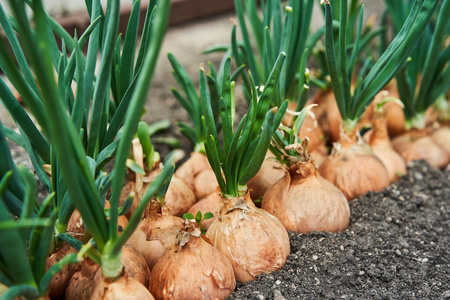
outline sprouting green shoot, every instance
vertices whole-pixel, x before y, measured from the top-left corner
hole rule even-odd
[[[450,34],[450,27],[446,18],[450,15],[450,1],[449,0],[437,1],[440,5],[436,11],[436,18],[432,19],[427,28],[412,52],[407,64],[400,71],[396,76],[398,88],[401,100],[404,104],[404,109],[407,128],[423,128],[425,125],[425,114],[426,110],[449,90],[450,86],[450,68],[449,64],[450,58],[450,46],[446,44],[446,40]],[[407,12],[411,5],[401,1],[397,1],[385,0],[388,10],[393,17],[395,31],[400,31],[402,22],[405,18]]]
[[[201,119],[202,113],[202,109],[199,96],[192,81],[186,71],[173,54],[168,53],[168,58],[173,68],[172,73],[180,88],[181,88],[181,93],[177,88],[172,88],[172,93],[189,115],[193,125],[191,126],[182,122],[178,122],[178,125],[182,134],[188,138],[194,146],[194,152],[205,153],[204,144],[205,136]],[[217,122],[219,114],[218,100],[223,88],[222,84],[224,75],[226,56],[225,56],[220,67],[218,73],[211,63],[209,64],[210,68],[210,72],[207,76],[207,81],[210,94],[214,101],[214,105],[212,106],[214,119]],[[242,71],[245,66],[241,66],[231,75],[231,81],[235,81]]]
[[[262,19],[259,15],[257,1],[253,0],[247,1],[235,0],[235,7],[243,39],[242,47],[236,39],[235,26],[233,29],[231,46],[233,58],[238,65],[246,64],[251,72],[256,85],[261,86],[266,82],[277,59],[277,53],[286,52],[286,61],[281,71],[276,93],[272,105],[279,107],[284,100],[296,101],[300,110],[304,104],[303,98],[305,93],[305,77],[306,61],[309,55],[307,48],[308,44],[309,30],[314,0],[289,0],[286,6],[282,6],[279,1],[261,1]],[[251,100],[251,86],[249,78],[244,78],[245,94],[249,103]],[[248,32],[251,27],[252,35]],[[257,51],[252,50],[255,46]],[[247,15],[248,25],[245,17]]]
[[[204,221],[210,219],[214,217],[213,213],[209,212],[206,212],[203,216],[201,211],[198,211],[194,219],[194,215],[190,213],[187,213],[183,214],[183,219],[194,220],[199,226],[201,230],[202,234],[204,234],[206,233],[206,229],[202,227],[203,220]]]
[[[343,126],[347,133],[351,133],[355,127],[359,119],[376,94],[395,76],[397,72],[405,63],[406,59],[425,29],[437,4],[435,0],[416,0],[402,28],[388,47],[368,72],[360,72],[354,90],[351,89],[350,84],[355,69],[354,65],[356,60],[360,42],[360,37],[363,9],[363,5],[359,17],[358,30],[351,53],[347,51],[348,42],[347,38],[349,30],[348,23],[348,1],[340,1],[340,23],[339,34],[337,43],[334,42],[332,9],[329,1],[325,0],[326,19],[325,36],[326,58],[332,86],[343,122]]]
[[[203,67],[200,68],[200,92],[203,111],[202,119],[206,136],[205,143],[206,153],[210,164],[216,176],[222,194],[224,198],[236,197],[247,193],[247,183],[259,170],[266,154],[272,134],[279,124],[287,108],[287,101],[278,109],[270,109],[271,103],[275,94],[276,86],[285,57],[285,53],[281,52],[260,97],[259,98],[250,72],[250,79],[252,83],[252,100],[247,114],[242,118],[237,129],[233,129],[234,119],[234,94],[231,90],[235,87],[231,80],[230,68],[231,62],[231,57],[226,60],[221,96],[219,102],[221,124],[223,137],[220,143],[218,136],[218,130],[214,119],[212,107],[214,99],[209,96]]]

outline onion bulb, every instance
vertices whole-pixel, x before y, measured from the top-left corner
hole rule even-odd
[[[150,300],[155,299],[151,294],[146,287],[136,280],[126,275],[125,275],[116,280],[111,282],[106,279],[100,281],[95,288],[90,299],[115,300],[122,300],[146,299]]]
[[[173,176],[171,180],[167,191],[165,197],[165,205],[169,208],[171,213],[175,216],[181,217],[196,201],[195,196],[193,192],[185,182],[181,179],[175,176]]]
[[[193,192],[197,200],[203,199],[203,198],[216,191],[218,184],[215,176],[210,166],[206,155],[202,153],[194,152],[186,162],[177,169],[174,176],[179,178],[186,182],[187,184]]]
[[[406,164],[402,157],[395,151],[389,139],[387,128],[387,124],[386,117],[384,111],[376,111],[372,119],[373,129],[370,139],[369,144],[375,154],[383,163],[388,173],[390,182],[394,182],[399,178],[400,174],[406,174]]]
[[[73,275],[68,284],[65,293],[65,299],[70,300],[87,300],[91,299],[92,292],[99,282],[94,281],[95,275],[100,268],[101,267],[90,259],[85,259],[82,263],[78,264],[77,271]]]
[[[332,183],[340,189],[349,201],[350,201],[370,191],[378,191],[388,186],[390,182],[386,168],[379,158],[375,156],[370,147],[361,140],[357,143],[344,134],[341,135],[341,143],[335,143],[333,151],[329,157],[319,166],[319,172],[324,178]]]
[[[318,173],[315,164],[308,160],[304,162],[300,161],[294,164],[286,170],[283,178],[275,184],[273,188],[267,191],[263,198],[262,204],[262,208],[279,219],[282,222],[286,229],[302,233],[310,233],[314,231],[320,231],[339,232],[345,230],[349,224],[350,211],[347,199],[341,191],[332,184],[321,177]]]
[[[431,136],[434,142],[435,143],[446,151],[449,156],[450,154],[450,127],[446,126],[442,126],[435,130],[431,133]]]
[[[232,266],[228,259],[208,241],[192,223],[188,221],[185,228],[177,233],[176,240],[163,256],[156,264],[152,270],[149,289],[154,296],[158,299],[226,299],[234,290],[236,284]]]
[[[391,141],[394,148],[403,158],[407,162],[415,160],[426,160],[433,168],[444,168],[449,162],[449,156],[446,151],[435,143],[431,137],[426,134],[423,130],[411,130]]]
[[[266,158],[257,174],[247,183],[248,188],[250,191],[251,199],[257,200],[264,195],[268,189],[269,189],[279,180],[284,176],[284,171],[280,163],[273,161],[274,156],[269,150],[266,155]]]
[[[164,247],[162,237],[164,233],[177,230],[175,229],[182,225],[182,219],[171,215],[168,208],[163,204],[156,200],[152,200],[149,205],[149,211],[148,216],[141,221],[127,242],[127,244],[132,246],[142,254],[150,270],[151,270],[157,261],[161,258],[164,253]],[[165,238],[170,237],[167,233]]]
[[[74,264],[68,264],[64,266],[61,270],[52,277],[50,284],[48,288],[48,293],[49,297],[58,299],[63,298],[65,294],[66,288],[71,278],[75,272],[77,268],[78,263]],[[65,243],[48,257],[46,261],[46,270],[47,270],[56,263],[60,260],[67,255],[71,253],[76,253],[76,250],[69,245]]]
[[[232,265],[236,278],[242,282],[246,282],[255,279],[256,276],[262,273],[275,271],[283,267],[290,252],[290,244],[288,235],[286,230],[279,220],[265,211],[256,207],[250,197],[249,192],[244,196],[224,199],[224,203],[220,210],[218,217],[209,227],[206,236],[210,239],[214,246],[228,258]]]

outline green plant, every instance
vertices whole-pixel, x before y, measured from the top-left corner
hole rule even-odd
[[[223,149],[218,138],[218,130],[214,118],[212,106],[213,102],[208,92],[203,67],[200,68],[200,93],[202,101],[203,115],[202,120],[206,135],[205,140],[206,153],[210,164],[215,174],[222,194],[224,198],[236,197],[247,193],[247,183],[259,170],[266,154],[272,134],[279,124],[287,108],[287,101],[278,109],[269,109],[274,96],[276,86],[285,57],[285,53],[281,52],[261,95],[259,98],[250,72],[250,79],[252,83],[252,101],[247,115],[242,118],[236,131],[233,130],[234,118],[234,94],[231,88],[235,85],[230,82],[231,76],[230,72],[231,58],[226,59],[222,90],[222,94],[219,100],[220,116],[223,140]]]
[[[366,65],[361,68],[354,90],[349,86],[353,76],[355,63],[360,45],[360,40],[362,24],[363,6],[359,15],[358,28],[351,56],[347,52],[347,37],[352,29],[348,25],[348,1],[340,1],[340,22],[339,39],[336,45],[334,41],[332,9],[329,1],[325,0],[326,6],[326,21],[325,36],[327,64],[333,90],[342,119],[343,127],[348,134],[352,132],[363,113],[376,94],[395,76],[397,72],[405,63],[406,59],[420,36],[422,35],[437,3],[430,0],[416,0],[401,30],[395,37],[392,42],[369,71]]]
[[[119,1],[111,1],[104,13],[99,0],[85,2],[92,23],[80,37],[77,32],[73,38],[46,13],[42,12],[42,27],[40,32],[32,28],[25,11],[26,5],[35,11],[40,4],[29,1],[12,0],[11,4],[16,18],[8,17],[0,6],[0,23],[13,51],[14,57],[9,54],[5,45],[0,46],[0,66],[21,96],[42,129],[38,128],[13,96],[4,81],[0,78],[0,99],[20,128],[20,135],[15,134],[10,130],[4,130],[8,136],[27,150],[40,181],[46,186],[49,193],[54,192],[55,196],[53,205],[58,214],[55,226],[55,236],[67,230],[67,225],[75,206],[67,190],[53,146],[48,140],[51,131],[49,119],[45,111],[45,94],[52,84],[41,80],[37,65],[42,67],[43,62],[34,64],[34,74],[28,61],[39,60],[32,52],[37,46],[37,38],[47,39],[42,51],[48,52],[48,62],[57,74],[56,91],[54,95],[63,105],[63,110],[70,115],[70,119],[77,133],[75,138],[79,139],[88,158],[88,162],[103,202],[111,183],[111,177],[103,171],[104,167],[116,154],[118,142],[122,135],[121,130],[135,87],[144,68],[144,57],[150,51],[149,40],[158,39],[159,33],[151,28],[156,1],[151,1],[148,7],[141,40],[135,60],[140,13],[140,0],[134,1],[122,47],[121,35],[118,36],[119,8]],[[43,164],[51,164],[51,182],[44,169]],[[54,33],[61,39],[61,47],[57,44]],[[71,88],[76,81],[76,89],[75,94]],[[87,48],[86,55],[80,49]],[[18,32],[21,44],[14,31]],[[56,239],[57,247],[61,241]],[[100,56],[100,64],[96,63]]]
[[[210,219],[214,217],[213,213],[209,212],[206,212],[203,216],[201,211],[198,211],[194,219],[194,215],[190,213],[187,213],[183,214],[183,219],[194,220],[199,226],[201,230],[202,234],[204,234],[206,233],[206,229],[202,227],[203,220],[204,221]]]
[[[450,27],[446,19],[450,12],[450,0],[436,1],[439,6],[434,17],[428,25],[423,35],[415,47],[410,56],[407,63],[396,76],[398,89],[401,100],[404,104],[404,111],[406,119],[406,125],[407,129],[413,128],[423,128],[425,125],[425,112],[431,106],[441,97],[447,92],[450,87],[450,83],[448,79],[450,75],[450,46],[446,45],[450,32]],[[400,31],[402,23],[408,10],[412,5],[404,1],[397,1],[385,0],[388,10],[392,17],[393,26],[396,32]]]
[[[172,73],[178,84],[182,92],[175,88],[171,88],[172,93],[186,111],[191,119],[193,126],[190,126],[182,122],[177,123],[180,128],[181,133],[187,137],[191,141],[194,146],[194,151],[197,152],[204,153],[204,142],[205,136],[201,121],[202,111],[200,98],[192,81],[186,71],[173,54],[168,53],[168,58],[173,68]],[[212,108],[215,121],[217,122],[219,111],[218,101],[223,89],[223,82],[226,58],[225,56],[217,72],[213,64],[209,62],[210,72],[207,76],[207,81],[211,98],[214,99]],[[233,73],[230,80],[234,82],[243,69],[243,65]]]
[[[161,1],[157,9],[154,2],[149,7],[150,12],[156,11],[153,21],[148,20],[146,34],[137,59],[139,76],[133,76],[132,86],[127,88],[113,116],[107,113],[112,104],[109,99],[109,83],[111,63],[116,45],[117,28],[119,17],[119,1],[110,1],[104,25],[97,33],[93,30],[91,34],[97,34],[97,39],[91,39],[93,50],[88,50],[86,62],[96,59],[98,45],[106,54],[101,60],[99,72],[96,76],[86,70],[81,52],[81,41],[64,38],[63,47],[72,44],[74,53],[66,63],[65,51],[60,54],[54,46],[54,39],[47,24],[53,24],[43,9],[42,1],[27,2],[34,14],[35,27],[33,31],[25,12],[25,2],[16,0],[11,2],[16,15],[17,29],[23,37],[23,53],[15,56],[32,65],[37,84],[25,80],[13,64],[6,51],[1,50],[2,63],[8,67],[8,77],[18,82],[17,86],[23,93],[24,99],[43,130],[43,134],[51,147],[52,175],[61,174],[58,178],[66,187],[71,200],[82,216],[86,228],[93,237],[91,246],[87,252],[88,256],[101,265],[105,277],[113,280],[122,275],[121,248],[139,223],[146,204],[152,197],[167,181],[174,169],[171,158],[167,158],[167,166],[149,187],[145,196],[120,236],[117,233],[117,218],[120,212],[119,199],[122,188],[131,141],[137,130],[149,82],[152,77],[164,34],[170,8],[170,1]],[[98,190],[98,171],[116,150],[117,154],[112,178],[110,182],[112,188],[110,202],[109,219],[104,210],[102,190]],[[74,62],[73,73],[78,84],[75,101],[71,104],[70,89],[65,80],[72,81],[72,75],[66,77],[72,58]],[[100,8],[100,1],[87,2],[88,10],[93,18],[98,18],[104,13]],[[58,233],[59,237],[79,247],[79,242],[66,233]],[[120,127],[124,121],[123,133],[118,140],[112,133]],[[89,107],[91,92],[93,97],[89,126],[87,111],[83,107]],[[94,84],[95,89],[83,88],[83,83]],[[25,117],[16,119],[20,126]],[[9,95],[10,91],[3,88],[2,92]],[[64,37],[64,32],[53,29]],[[122,59],[126,56],[132,54],[123,52]],[[26,64],[21,71],[25,70],[30,68]],[[92,69],[96,64],[88,64]],[[40,86],[34,91],[33,86]],[[54,78],[55,70],[58,77]]]
[[[54,194],[49,195],[42,203],[37,212],[33,213],[37,196],[37,186],[35,178],[25,167],[20,168],[20,178],[13,174],[19,170],[14,165],[13,169],[3,174],[0,179],[0,282],[8,287],[6,291],[0,294],[0,299],[14,299],[21,296],[31,299],[36,299],[45,295],[52,277],[67,264],[81,261],[87,248],[82,249],[77,255],[73,253],[66,256],[47,271],[45,269],[47,256],[52,240],[53,227],[56,214],[51,212],[51,205]],[[7,189],[19,184],[24,187],[22,202],[23,206],[18,220],[11,216],[8,210],[4,196]],[[0,127],[0,135],[3,132]],[[46,216],[50,213],[50,217]]]

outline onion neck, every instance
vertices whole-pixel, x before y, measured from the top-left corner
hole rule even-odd
[[[370,143],[377,141],[385,140],[389,141],[389,134],[387,128],[387,122],[385,114],[381,112],[375,112],[375,113],[372,119],[373,131],[372,135],[370,139]]]
[[[425,113],[418,113],[416,114],[410,118],[409,117],[406,121],[405,127],[407,131],[411,130],[412,129],[423,129],[427,126],[426,125]]]
[[[103,277],[108,279],[114,281],[120,278],[123,274],[123,268],[121,260],[121,256],[122,252],[118,252],[118,254],[114,255],[107,249],[113,248],[113,244],[109,240],[105,246],[104,252],[101,256],[101,265]]]

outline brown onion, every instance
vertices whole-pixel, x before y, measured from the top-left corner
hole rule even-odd
[[[111,282],[106,279],[101,280],[96,286],[93,291],[91,299],[114,300],[121,300],[148,299],[150,300],[155,299],[147,289],[146,287],[136,280],[128,276],[124,275],[117,280]]]
[[[269,150],[266,155],[266,158],[257,174],[248,182],[248,188],[252,199],[256,200],[263,196],[267,190],[271,188],[274,184],[284,176],[284,170],[280,163],[279,163],[270,159],[274,157],[274,156]]]
[[[426,160],[433,168],[444,168],[449,162],[449,156],[445,150],[433,142],[435,141],[422,130],[411,130],[391,141],[394,148],[403,158],[407,162],[415,160]]]
[[[276,217],[282,222],[286,229],[303,233],[310,233],[314,231],[322,231],[337,232],[345,230],[349,224],[350,209],[347,200],[341,191],[332,184],[324,179],[318,174],[317,169],[313,162],[308,161],[304,162],[298,162],[289,168],[285,175],[272,189],[268,190],[263,199],[262,208]]]
[[[449,156],[450,154],[450,127],[446,126],[442,126],[432,132],[431,136],[434,142],[435,143],[446,151]]]
[[[179,178],[175,176],[173,176],[170,182],[165,198],[165,204],[170,210],[173,215],[181,217],[196,201],[195,196],[193,192],[185,182]]]
[[[289,238],[286,230],[280,221],[265,211],[256,207],[250,197],[249,192],[246,195],[228,199],[224,199],[224,204],[221,209],[218,217],[210,226],[206,235],[219,250],[228,258],[232,265],[236,278],[242,282],[246,282],[255,279],[256,276],[262,273],[275,271],[283,267],[290,252],[290,247]]]
[[[203,215],[208,212],[209,212],[213,213],[214,217],[210,219],[206,220],[202,222],[202,227],[206,229],[208,229],[213,220],[216,219],[218,214],[219,210],[223,203],[222,197],[220,194],[220,192],[216,191],[205,198],[199,201],[191,207],[188,211],[188,213],[190,213],[195,216],[199,210]]]
[[[226,299],[234,290],[236,282],[232,266],[226,257],[201,235],[199,230],[194,227],[187,226],[187,228],[178,232],[176,237],[176,241],[164,255],[156,264],[152,270],[149,289],[157,299]]]
[[[182,219],[171,215],[168,208],[163,204],[156,200],[152,200],[149,206],[150,211],[147,217],[141,221],[127,242],[127,244],[132,246],[142,254],[150,270],[151,270],[157,261],[161,258],[164,253],[164,247],[160,236],[165,232],[173,230],[182,225]]]
[[[319,166],[319,172],[324,178],[332,183],[340,189],[349,201],[350,201],[370,191],[378,191],[390,185],[389,176],[384,165],[373,153],[370,147],[361,141],[357,143],[345,136],[341,138],[342,143],[335,143],[333,153]]]
[[[375,154],[383,163],[388,173],[390,181],[392,182],[398,179],[400,175],[406,174],[406,164],[402,157],[395,151],[389,139],[385,114],[384,112],[379,111],[374,114],[372,121],[373,127],[373,131],[371,135],[369,143],[372,149]]]
[[[139,251],[138,251],[133,247],[129,245],[125,245],[122,249],[121,256],[121,261],[123,268],[124,274],[127,274],[128,277],[132,278],[140,283],[145,286],[147,286],[149,282],[150,274],[150,270],[144,258]],[[94,282],[99,282],[103,280],[102,270],[100,268],[96,273],[94,277]]]
[[[85,259],[82,263],[78,264],[77,270],[72,277],[69,282],[65,292],[65,299],[70,300],[87,300],[91,299],[92,292],[99,282],[94,281],[95,274],[100,268],[100,266],[89,259]]]
[[[85,259],[79,266],[78,270],[71,279],[67,288],[65,296],[69,300],[73,299],[76,300],[81,299],[85,300],[92,299],[99,299],[94,295],[95,291],[105,280],[102,275],[102,270],[99,265],[98,265],[89,259]],[[129,246],[124,246],[122,250],[121,262],[124,269],[124,275],[121,277],[128,277],[145,287],[143,284],[148,284],[150,273],[145,261],[138,251]],[[128,299],[119,297],[114,299]]]
[[[65,294],[66,288],[71,278],[75,272],[78,264],[69,264],[64,266],[61,270],[52,277],[50,284],[48,288],[48,293],[49,297],[56,299],[63,298]],[[47,270],[56,263],[64,257],[70,253],[76,253],[77,251],[68,244],[64,244],[54,252],[47,258],[46,263],[46,270]]]
[[[216,190],[218,184],[216,179],[207,159],[206,155],[202,153],[193,152],[190,157],[183,165],[179,167],[175,173],[174,177],[178,177],[187,183],[187,184],[195,194],[197,201],[207,196]],[[204,179],[195,179],[199,176]]]

